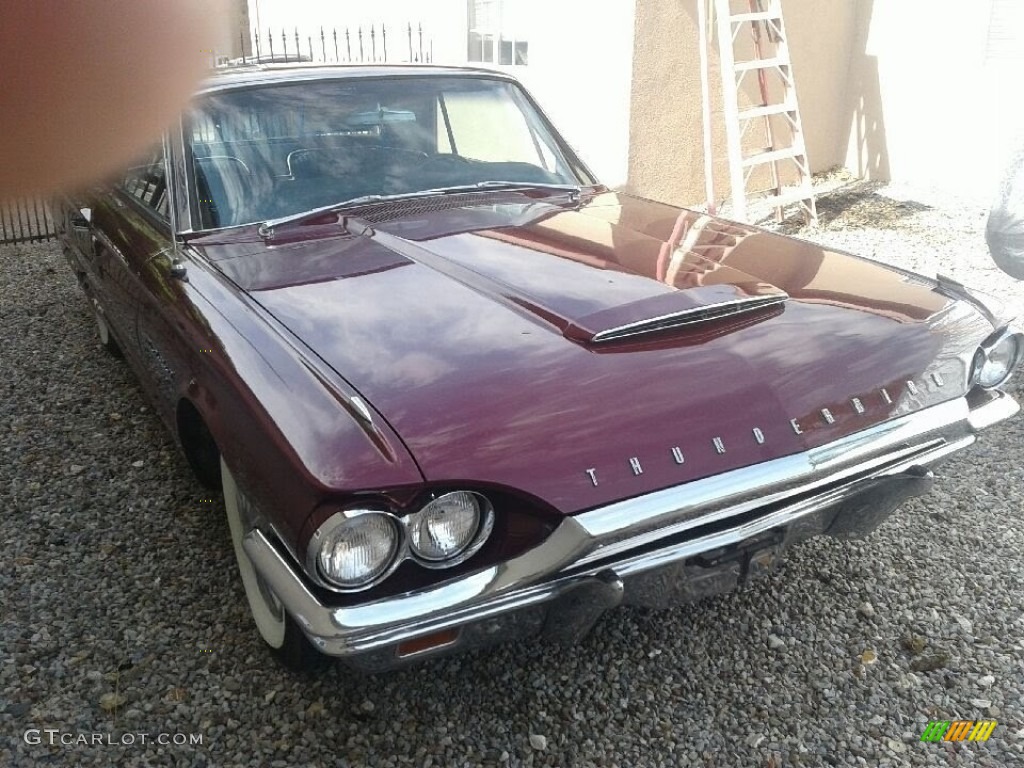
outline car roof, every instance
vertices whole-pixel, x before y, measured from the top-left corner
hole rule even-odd
[[[419,64],[332,64],[294,62],[288,63],[232,64],[217,69],[201,83],[198,93],[207,93],[262,84],[297,82],[315,80],[378,77],[480,76],[494,77],[512,81],[516,79],[503,72],[484,68]]]

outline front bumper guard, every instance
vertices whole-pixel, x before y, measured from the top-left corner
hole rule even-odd
[[[769,568],[791,544],[821,533],[841,538],[867,535],[904,500],[925,493],[932,485],[931,467],[974,442],[977,431],[1013,416],[1020,408],[1010,396],[993,391],[971,401],[964,397],[893,420],[819,448],[610,505],[564,519],[544,543],[518,557],[435,586],[352,607],[327,606],[313,594],[295,565],[260,529],[248,532],[242,545],[260,575],[319,651],[373,672],[428,656],[540,634],[576,639],[585,635],[604,611],[623,603],[665,608],[729,590]],[[451,642],[402,655],[400,645],[448,631]]]

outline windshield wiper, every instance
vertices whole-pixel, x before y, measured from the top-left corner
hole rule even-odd
[[[446,188],[446,191],[459,191],[479,189],[543,189],[566,192],[575,197],[581,194],[581,187],[577,185],[537,182],[507,181],[485,181],[461,187]]]
[[[568,193],[572,201],[577,201],[581,193],[581,187],[576,185],[533,182],[501,181],[484,181],[471,184],[453,186],[386,195],[378,194],[366,195],[273,219],[269,219],[258,226],[258,234],[264,238],[272,238],[276,227],[286,224],[314,218],[325,213],[342,211],[348,208],[376,203],[469,192],[485,190],[542,189]]]
[[[343,201],[272,219],[266,220],[258,225],[258,234],[265,239],[273,236],[275,228],[281,225],[313,218],[325,213],[340,211],[348,207],[396,199],[402,199],[410,196],[410,194],[401,194],[399,195],[367,195],[353,198]]]

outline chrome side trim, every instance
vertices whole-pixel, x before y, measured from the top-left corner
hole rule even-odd
[[[748,297],[714,304],[705,305],[626,324],[598,332],[590,339],[591,343],[597,343],[617,340],[643,334],[667,330],[687,325],[729,317],[780,304],[789,299],[787,294],[781,293],[767,296]]]
[[[553,600],[584,580],[609,571],[621,577],[632,576],[788,525],[863,493],[880,481],[928,468],[974,442],[977,430],[1008,418],[1020,410],[1016,402],[1004,393],[989,392],[985,401],[971,409],[963,398],[911,414],[806,453],[662,491],[565,519],[545,542],[519,557],[437,586],[350,607],[333,607],[322,604],[308,589],[297,568],[259,529],[249,532],[242,545],[258,571],[317,647],[329,655],[348,656],[379,650],[407,639],[528,609]],[[724,527],[681,541],[677,535],[716,521]],[[763,515],[728,525],[727,519],[775,502]],[[657,541],[671,541],[657,549]]]
[[[169,153],[168,180],[168,189],[173,191],[171,202],[174,207],[175,214],[172,232],[176,240],[181,235],[191,232],[193,228],[191,208],[189,201],[190,195],[189,175],[187,171],[184,120],[180,115],[174,125],[166,135],[166,145]]]
[[[175,188],[176,173],[174,173],[170,134],[165,132],[162,137],[162,150],[163,156],[165,193],[168,204],[168,215],[170,227],[172,249],[171,261],[173,265],[179,263],[179,242],[177,236],[179,221],[177,202],[177,192]]]

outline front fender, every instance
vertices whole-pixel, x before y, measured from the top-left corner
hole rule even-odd
[[[245,485],[281,535],[300,548],[302,526],[314,507],[328,498],[416,485],[424,479],[408,450],[384,419],[341,377],[312,358],[259,307],[205,262],[188,260],[189,306],[179,328],[192,337],[188,342],[197,352],[179,381],[178,396],[190,402],[200,414],[236,478]]]

